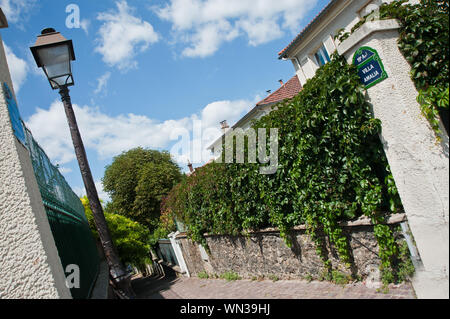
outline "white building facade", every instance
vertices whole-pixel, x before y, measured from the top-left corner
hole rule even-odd
[[[394,0],[333,0],[317,15],[313,21],[306,26],[302,32],[283,50],[279,54],[279,59],[290,60],[293,64],[297,75],[302,86],[304,86],[307,80],[314,76],[317,69],[330,60],[330,56],[336,51],[340,41],[334,39],[335,35],[341,30],[348,32],[363,18],[383,3],[389,3]],[[416,3],[420,1],[414,0],[409,3]]]
[[[361,19],[379,6],[385,0],[332,0],[316,17],[279,55],[280,59],[291,61],[302,85],[312,78],[319,67],[328,61],[331,55],[336,51],[351,64],[359,49],[369,48],[378,55],[388,76],[375,85],[367,87],[366,96],[373,108],[374,116],[382,121],[382,130],[380,137],[401,198],[422,264],[417,270],[412,282],[418,298],[449,298],[449,141],[448,134],[441,120],[441,142],[439,142],[431,126],[422,114],[417,98],[418,92],[411,78],[411,67],[398,48],[398,42],[400,25],[398,21],[373,19],[368,21],[341,43],[335,37],[339,30],[350,31]]]

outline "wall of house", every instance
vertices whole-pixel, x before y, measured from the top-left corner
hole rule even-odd
[[[422,114],[417,99],[418,93],[410,76],[411,68],[398,48],[398,31],[399,25],[396,20],[366,22],[362,27],[338,47],[338,52],[347,58],[348,63],[352,63],[356,50],[363,46],[369,46],[377,51],[388,75],[387,79],[370,88],[366,91],[368,101],[372,104],[375,118],[380,119],[382,124],[381,140],[387,157],[421,258],[424,266],[418,270],[413,284],[419,298],[448,298],[449,294],[449,138],[441,124],[442,139],[439,143],[427,119]]]
[[[307,79],[312,78],[319,67],[314,54],[322,45],[324,45],[330,57],[335,52],[338,44],[334,39],[334,37],[340,29],[344,28],[345,32],[349,32],[356,23],[363,17],[372,10],[375,4],[388,3],[394,0],[343,0],[338,3],[336,8],[329,17],[320,23],[307,35],[299,46],[290,54],[292,62],[296,71],[298,77],[302,86],[306,83]]]
[[[2,85],[0,85],[0,240],[0,299],[33,298],[71,298],[71,294],[65,283],[65,275],[58,254],[48,221],[27,149],[20,143],[14,135],[4,94]],[[13,87],[6,59],[2,40],[0,35],[0,84],[5,82],[13,91]]]
[[[373,106],[374,116],[382,121],[381,139],[396,182],[423,265],[417,269],[414,281],[414,287],[419,298],[449,298],[449,223],[449,139],[441,122],[442,141],[438,142],[432,128],[422,114],[416,99],[418,94],[410,75],[411,68],[398,49],[398,32],[399,24],[394,20],[388,20],[367,22],[346,40],[342,44],[330,40],[336,31],[344,27],[347,32],[359,21],[359,17],[369,13],[371,4],[392,1],[377,0],[371,1],[355,0],[340,2],[340,9],[335,10],[333,15],[309,32],[291,55],[295,57],[292,61],[302,84],[315,73],[318,67],[310,56],[323,42],[331,54],[336,48],[338,53],[345,56],[350,64],[356,50],[363,46],[369,46],[377,50],[388,74],[389,78],[367,90],[367,98]],[[418,4],[419,0],[409,0],[410,4]],[[305,57],[307,62],[299,65]]]
[[[269,278],[274,275],[281,279],[304,279],[309,277],[318,278],[324,269],[323,264],[316,252],[316,247],[306,232],[305,227],[296,227],[292,237],[293,241],[292,249],[288,247],[280,236],[277,229],[268,229],[251,233],[249,237],[239,236],[206,236],[207,243],[210,251],[209,255],[202,251],[202,247],[187,238],[185,234],[181,234],[176,237],[181,243],[183,254],[191,275],[195,276],[202,272],[219,275],[228,271],[234,271],[244,278],[250,279],[263,276]],[[378,245],[373,233],[373,227],[368,219],[364,218],[344,225],[344,229],[349,241],[354,261],[354,271],[364,279],[369,286],[380,286],[379,269],[380,260],[378,256]],[[336,253],[328,243],[327,247],[333,266],[345,273],[351,273],[338,259]],[[392,217],[389,223],[395,229],[405,218],[403,213]],[[397,233],[399,240],[403,240],[401,234]]]

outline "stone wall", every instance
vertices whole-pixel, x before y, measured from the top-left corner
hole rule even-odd
[[[249,237],[241,236],[236,237],[230,236],[206,236],[207,242],[210,252],[206,257],[202,257],[201,250],[198,244],[194,243],[184,234],[178,235],[176,239],[180,241],[186,263],[191,275],[196,276],[203,271],[212,275],[232,271],[247,279],[276,276],[280,279],[293,279],[318,278],[323,270],[323,264],[316,252],[316,247],[307,234],[304,226],[299,226],[294,229],[292,237],[294,245],[290,249],[279,235],[278,229],[268,229],[257,232],[251,233]],[[343,224],[343,227],[349,241],[354,261],[354,267],[353,271],[364,279],[377,281],[378,269],[380,262],[378,255],[378,245],[373,233],[373,226],[368,219],[364,218],[356,221]],[[350,273],[338,259],[336,252],[328,242],[327,247],[332,264],[343,272]],[[393,227],[398,226],[406,219],[404,214],[393,215],[388,223]],[[402,240],[401,233],[396,233],[397,237]]]

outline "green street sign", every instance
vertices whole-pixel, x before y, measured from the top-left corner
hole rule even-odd
[[[359,76],[366,89],[367,89],[375,85],[388,78],[387,72],[385,70],[382,62],[376,50],[369,47],[362,47],[357,50],[353,58],[353,63],[357,68]]]

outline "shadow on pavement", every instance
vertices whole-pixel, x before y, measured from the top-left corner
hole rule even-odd
[[[166,276],[163,277],[159,276],[153,276],[141,278],[134,279],[131,283],[137,299],[165,299],[160,293],[164,291],[169,290],[174,283],[178,281],[176,274],[171,268],[165,269]]]

